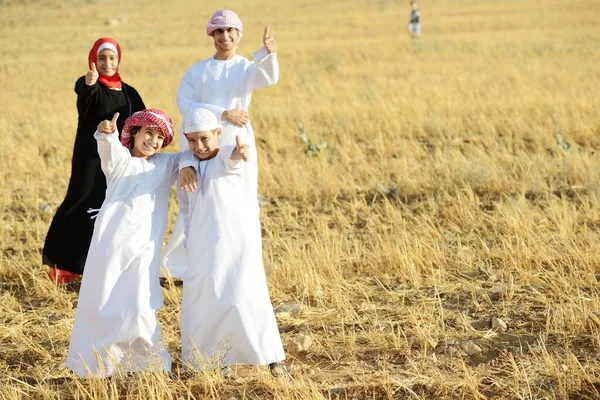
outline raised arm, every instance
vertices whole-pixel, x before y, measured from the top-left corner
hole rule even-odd
[[[94,136],[97,141],[98,151],[101,161],[101,167],[106,177],[108,184],[123,174],[131,158],[130,152],[120,143],[116,122],[120,114],[116,112],[111,121],[105,120],[99,124]]]
[[[279,79],[279,68],[277,54],[277,45],[275,39],[270,34],[270,30],[269,26],[266,26],[263,34],[263,42],[264,46],[253,54],[254,63],[250,63],[248,79],[249,77],[248,87],[252,90],[275,85]]]
[[[77,104],[78,108],[85,107],[89,104],[90,99],[95,95],[98,90],[98,86],[97,82],[99,75],[95,63],[92,63],[89,69],[85,75],[77,80],[74,90],[78,96],[77,100]]]

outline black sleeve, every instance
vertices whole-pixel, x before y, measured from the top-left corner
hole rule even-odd
[[[97,81],[94,85],[88,86],[85,82],[85,76],[82,76],[76,81],[74,89],[77,95],[83,97],[87,97],[96,93],[97,91],[98,86],[98,82]]]
[[[77,95],[77,107],[80,117],[83,118],[87,112],[90,104],[95,97],[98,91],[98,85],[97,81],[94,85],[88,86],[85,82],[85,76],[82,76],[76,81],[74,89]]]

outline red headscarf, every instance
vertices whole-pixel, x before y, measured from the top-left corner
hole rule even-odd
[[[89,53],[88,60],[88,66],[91,70],[92,66],[92,63],[97,63],[99,49],[105,44],[109,45],[108,49],[109,48],[114,51],[115,47],[117,51],[118,63],[117,70],[113,76],[108,77],[103,75],[99,73],[98,81],[103,85],[109,88],[122,88],[122,82],[118,70],[121,60],[121,50],[119,45],[117,41],[108,37],[104,37],[97,40],[94,44],[92,48]]]

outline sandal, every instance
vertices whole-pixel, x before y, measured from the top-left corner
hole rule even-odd
[[[231,370],[230,366],[225,366],[220,368],[220,373],[221,377],[225,378],[229,376],[231,371]]]
[[[287,369],[284,363],[280,362],[273,362],[275,363],[270,363],[269,366],[270,372],[273,377],[278,378],[289,375],[288,374]]]

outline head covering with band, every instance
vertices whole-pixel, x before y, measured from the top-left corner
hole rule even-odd
[[[206,31],[208,36],[214,36],[214,33],[217,29],[234,28],[238,31],[239,34],[237,44],[241,39],[243,35],[243,24],[241,20],[237,14],[233,11],[224,9],[218,11],[213,14],[207,25]]]
[[[90,51],[88,57],[88,68],[92,69],[92,62],[97,65],[99,53],[103,50],[108,49],[116,53],[118,60],[117,70],[114,75],[108,77],[99,73],[98,82],[109,88],[116,89],[122,88],[122,81],[118,72],[118,67],[120,66],[121,58],[121,50],[117,41],[109,37],[104,37],[97,40]]]
[[[167,147],[172,142],[174,134],[172,121],[168,114],[161,110],[157,109],[146,109],[148,110],[139,111],[135,113],[125,121],[125,125],[121,137],[121,142],[125,147],[130,148],[132,147],[133,137],[131,134],[131,129],[136,126],[147,127],[153,129],[158,129],[163,133],[164,137],[162,148]]]

